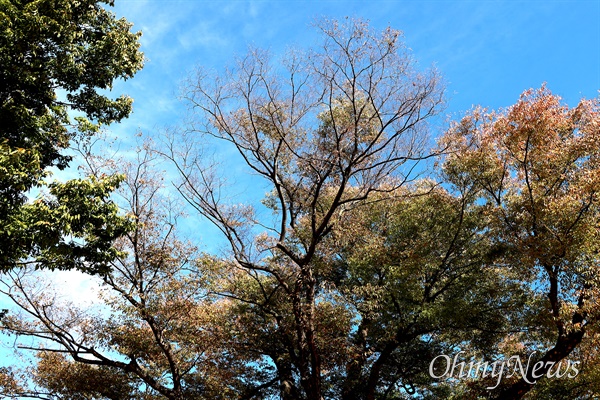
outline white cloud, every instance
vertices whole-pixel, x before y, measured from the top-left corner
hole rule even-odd
[[[84,308],[90,306],[95,305],[100,303],[99,292],[101,285],[101,279],[78,271],[72,270],[70,271],[38,271],[37,273],[41,278],[50,283],[62,300],[72,303]]]

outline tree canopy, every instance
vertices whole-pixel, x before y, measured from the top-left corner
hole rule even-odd
[[[305,51],[291,50],[281,60],[254,48],[221,74],[199,70],[186,84],[185,96],[190,106],[191,123],[163,134],[162,142],[144,141],[131,158],[112,159],[84,150],[90,179],[59,186],[48,212],[67,212],[62,195],[89,209],[74,193],[97,198],[95,214],[109,214],[124,225],[99,223],[72,227],[72,232],[99,227],[87,236],[115,240],[95,258],[85,256],[87,271],[104,270],[97,279],[102,291],[96,304],[88,309],[62,301],[29,267],[5,272],[0,289],[19,309],[1,318],[4,332],[20,337],[19,346],[38,355],[31,368],[1,370],[0,387],[8,397],[120,399],[401,399],[555,398],[586,399],[598,397],[598,305],[600,150],[600,101],[584,100],[571,109],[545,87],[526,91],[513,106],[495,112],[476,107],[431,141],[429,121],[443,110],[444,85],[436,70],[419,71],[396,30],[374,31],[362,20],[323,21],[315,27],[321,32],[322,45]],[[260,205],[232,200],[223,172],[206,157],[206,146],[226,145],[253,176],[269,186]],[[217,226],[228,246],[224,253],[199,253],[197,237],[179,237],[181,219],[199,217]],[[495,369],[490,374],[454,373],[434,363],[442,356],[472,365],[480,360]],[[97,186],[110,185],[102,176],[126,175],[115,200],[135,223],[127,224]],[[175,171],[172,188],[164,183],[163,163]]]
[[[545,295],[546,299],[536,301],[533,295],[527,308],[538,320],[533,343],[540,345],[544,367],[537,372],[542,375],[555,363],[566,357],[580,344],[589,328],[595,330],[598,319],[598,239],[600,174],[599,141],[600,105],[597,100],[582,100],[574,109],[561,104],[560,98],[543,86],[540,90],[527,90],[516,104],[503,113],[485,113],[479,109],[467,116],[442,138],[452,150],[444,167],[452,183],[475,190],[489,220],[488,227],[493,240],[504,247],[502,262],[516,274],[515,278],[536,290],[538,296]],[[530,367],[526,376],[502,392],[500,398],[517,398],[532,388],[536,380]]]
[[[32,188],[41,188],[52,167],[66,169],[71,158],[66,152],[74,135],[92,135],[103,125],[122,120],[130,114],[132,100],[124,95],[113,100],[108,94],[115,80],[131,78],[142,66],[143,57],[139,50],[139,33],[130,32],[131,25],[124,19],[118,19],[102,5],[112,5],[113,1],[23,0],[1,0],[0,8],[0,218],[3,222],[0,232],[0,269],[8,270],[30,259],[49,268],[84,268],[83,261],[87,257],[96,261],[110,256],[110,241],[122,233],[126,222],[117,219],[117,210],[104,201],[119,179],[107,177],[96,180],[71,181],[65,185],[55,183],[49,189],[51,197],[27,203],[27,195]],[[85,240],[86,245],[63,241],[66,235]]]

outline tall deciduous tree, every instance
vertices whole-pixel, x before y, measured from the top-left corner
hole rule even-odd
[[[0,219],[2,223],[0,229],[0,269],[11,269],[24,260],[33,260],[52,268],[84,267],[83,259],[112,258],[109,242],[123,232],[125,223],[117,218],[115,208],[106,203],[105,198],[118,182],[117,178],[105,178],[94,180],[72,181],[64,185],[54,184],[50,189],[53,198],[26,204],[26,194],[30,189],[40,186],[50,167],[65,168],[71,158],[64,153],[75,133],[94,134],[99,125],[119,121],[130,114],[132,100],[124,96],[112,100],[107,94],[116,79],[132,77],[142,66],[143,56],[138,50],[140,33],[130,33],[131,24],[124,19],[118,19],[102,5],[113,5],[112,1],[85,0],[81,1],[57,0],[1,0],[0,5]],[[86,245],[63,241],[65,234],[85,239]]]
[[[318,27],[324,39],[319,47],[305,52],[293,51],[280,63],[273,63],[266,51],[252,50],[224,75],[215,76],[201,72],[187,86],[187,96],[198,116],[190,134],[211,136],[230,144],[244,163],[273,189],[268,202],[276,214],[276,224],[257,221],[252,206],[230,206],[219,201],[220,184],[213,174],[200,164],[194,149],[166,152],[181,172],[182,182],[179,189],[192,206],[220,229],[228,240],[236,263],[251,273],[265,274],[275,280],[277,287],[289,301],[292,317],[293,345],[289,352],[290,362],[300,378],[299,392],[301,397],[318,400],[324,396],[324,346],[318,339],[317,296],[322,287],[317,275],[317,262],[325,237],[336,229],[339,217],[346,209],[378,192],[391,192],[408,181],[415,162],[431,155],[426,148],[425,120],[438,112],[442,103],[442,86],[436,71],[417,72],[412,59],[400,41],[400,33],[390,28],[380,33],[373,32],[364,21],[347,20],[342,23],[324,20]],[[252,228],[266,225],[267,233],[253,240]],[[283,398],[291,398],[298,395],[288,392]]]
[[[339,229],[327,239],[331,253],[327,265],[335,268],[339,278],[336,285],[357,323],[355,331],[348,333],[348,350],[351,355],[347,360],[341,393],[341,399],[373,399],[402,397],[406,393],[419,398],[444,398],[459,389],[438,384],[429,374],[429,365],[433,358],[441,354],[453,354],[458,347],[473,354],[491,354],[498,341],[514,322],[506,311],[522,306],[523,289],[492,263],[496,248],[485,233],[486,223],[471,191],[452,193],[428,180],[415,188],[396,191],[393,199],[374,197],[377,202],[363,204],[346,213]]]
[[[503,112],[488,113],[478,108],[445,134],[441,142],[452,150],[444,165],[450,181],[459,186],[477,188],[480,202],[485,208],[489,223],[489,230],[497,243],[505,248],[505,254],[501,260],[504,266],[517,273],[517,279],[535,289],[539,296],[530,302],[530,311],[536,322],[524,339],[544,349],[539,360],[544,364],[543,368],[533,371],[534,362],[530,364],[526,377],[505,388],[498,396],[503,399],[519,399],[557,362],[570,355],[582,342],[587,330],[596,331],[598,322],[598,310],[600,250],[598,241],[600,174],[600,105],[597,100],[582,100],[574,109],[562,104],[560,98],[543,87],[525,92],[516,104]]]

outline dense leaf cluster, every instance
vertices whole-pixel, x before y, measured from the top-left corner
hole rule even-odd
[[[0,4],[0,218],[3,222],[0,228],[0,268],[6,270],[14,267],[24,260],[46,254],[38,261],[49,262],[48,267],[71,268],[88,250],[99,253],[107,250],[107,242],[92,251],[93,243],[117,237],[110,230],[97,231],[111,219],[120,224],[115,218],[116,209],[95,203],[107,197],[110,189],[116,186],[114,179],[98,185],[94,191],[85,188],[101,181],[74,182],[66,186],[55,184],[51,190],[57,201],[70,201],[71,205],[48,201],[26,204],[27,194],[33,188],[40,188],[51,167],[66,169],[71,158],[65,151],[74,135],[87,135],[97,130],[99,125],[119,121],[131,113],[132,100],[124,95],[113,100],[108,94],[115,80],[131,78],[141,67],[143,58],[138,49],[140,33],[130,33],[131,24],[123,19],[118,19],[101,4],[112,5],[112,1],[2,0]],[[75,251],[73,259],[62,264],[69,256],[63,245],[59,245],[54,256],[48,257],[48,252],[61,241],[64,234],[88,240],[87,249],[73,242],[67,246]],[[60,219],[68,213],[71,217],[96,226],[96,233]],[[92,218],[94,212],[106,214],[104,223]],[[73,201],[78,201],[82,213],[77,215]]]

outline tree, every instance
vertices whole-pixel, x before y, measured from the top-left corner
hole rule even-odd
[[[101,285],[101,298],[89,307],[64,301],[58,291],[26,267],[6,272],[2,277],[0,292],[12,300],[18,309],[2,319],[3,331],[17,336],[21,350],[33,350],[38,358],[30,369],[4,371],[0,385],[3,397],[17,398],[62,399],[215,399],[262,397],[264,390],[254,383],[267,373],[268,367],[252,353],[243,353],[226,346],[236,321],[229,311],[229,300],[215,298],[210,289],[226,270],[211,258],[198,254],[194,247],[178,239],[175,226],[181,215],[171,200],[163,195],[155,158],[145,149],[140,148],[134,161],[91,159],[92,172],[105,173],[115,169],[126,172],[127,178],[118,193],[123,196],[122,205],[136,221],[135,227],[115,243],[119,256],[109,262],[110,269],[95,280]]]
[[[350,358],[347,362],[341,399],[369,399],[402,398],[404,393],[421,398],[445,398],[458,392],[457,387],[440,385],[429,373],[430,362],[439,354],[452,354],[459,348],[473,356],[494,353],[497,341],[516,323],[506,311],[521,307],[523,289],[490,262],[496,249],[485,233],[485,220],[481,218],[481,207],[475,203],[473,192],[453,193],[430,181],[426,181],[413,188],[396,191],[394,198],[364,204],[347,213],[339,229],[328,238],[333,258],[330,263],[337,266],[340,279],[336,284],[358,323],[355,332],[348,332]]]
[[[0,239],[3,244],[0,254],[0,269],[7,270],[30,261],[52,268],[85,268],[84,259],[107,259],[114,256],[109,243],[126,229],[127,222],[117,217],[116,208],[106,202],[107,195],[118,183],[118,177],[101,177],[95,180],[82,180],[50,185],[51,198],[40,199],[32,204],[26,202],[28,190],[44,186],[43,179],[48,176],[50,167],[66,168],[71,158],[64,153],[75,134],[91,135],[103,125],[123,119],[130,114],[132,100],[124,96],[112,100],[106,93],[116,79],[132,77],[142,66],[143,56],[138,50],[140,33],[130,33],[131,24],[123,19],[117,19],[100,4],[113,5],[112,1],[87,0],[75,2],[64,0],[1,0],[0,8],[0,218],[3,222],[0,231]],[[84,239],[86,244],[63,240],[66,235]]]
[[[326,389],[323,385],[326,345],[319,339],[319,304],[329,277],[319,276],[318,262],[325,238],[337,228],[340,216],[360,202],[368,201],[375,193],[392,193],[412,178],[411,172],[418,161],[433,156],[426,149],[425,120],[439,112],[442,102],[442,88],[437,72],[418,73],[414,69],[414,63],[399,41],[400,33],[388,27],[382,34],[373,33],[363,21],[324,21],[318,26],[324,38],[321,48],[304,53],[293,51],[278,66],[272,65],[267,53],[254,49],[223,76],[212,76],[201,71],[188,85],[187,97],[199,116],[187,139],[178,137],[163,154],[173,161],[181,174],[180,192],[197,211],[216,225],[228,239],[234,262],[261,286],[265,278],[270,281],[265,296],[271,298],[281,293],[288,303],[291,316],[285,362],[281,364],[280,379],[283,398],[323,399]],[[217,175],[205,166],[190,141],[199,134],[228,142],[250,169],[271,186],[272,191],[265,203],[275,212],[276,224],[258,221],[252,206],[225,205],[220,199],[223,186]],[[253,228],[266,227],[263,234],[253,237]],[[174,143],[186,143],[185,148],[177,148]],[[230,294],[243,302],[250,300]],[[299,385],[294,381],[296,372],[299,377]]]
[[[451,149],[444,165],[449,181],[458,186],[475,188],[489,222],[488,228],[496,243],[506,249],[498,262],[517,273],[516,278],[535,290],[528,304],[531,321],[536,321],[525,331],[523,341],[544,349],[539,360],[545,365],[536,373],[542,377],[553,365],[568,356],[582,343],[587,332],[594,335],[598,326],[598,277],[599,255],[598,240],[600,173],[599,140],[600,108],[597,100],[582,100],[574,109],[563,105],[559,97],[544,88],[526,91],[515,105],[503,112],[489,113],[477,108],[444,135],[441,143]],[[526,376],[500,391],[498,397],[504,399],[520,399],[538,382],[531,363]]]

